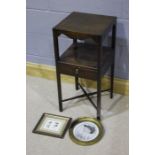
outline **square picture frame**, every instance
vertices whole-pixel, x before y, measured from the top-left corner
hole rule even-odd
[[[67,130],[70,126],[72,119],[72,118],[64,116],[56,115],[55,114],[43,113],[41,117],[35,127],[32,132],[34,133],[50,136],[61,138],[64,138],[65,134]]]

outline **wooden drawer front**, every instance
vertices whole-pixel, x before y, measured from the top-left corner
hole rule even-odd
[[[79,67],[72,65],[68,64],[58,63],[58,66],[60,73],[70,75],[75,76],[78,71],[78,75],[79,77],[93,80],[96,80],[97,74],[98,73],[94,70],[88,69],[82,68],[84,67]]]

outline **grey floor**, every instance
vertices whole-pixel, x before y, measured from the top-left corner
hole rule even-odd
[[[80,146],[76,144],[71,141],[67,132],[64,138],[65,139],[61,139],[37,134],[33,134],[32,131],[34,127],[38,121],[40,117],[44,112],[72,117],[74,120],[78,117],[84,116],[95,117],[96,115],[96,111],[88,101],[84,99],[80,99],[74,100],[64,103],[64,112],[62,113],[58,112],[57,90],[56,85],[56,81],[46,80],[44,79],[27,76],[27,155],[103,155],[128,155],[128,145],[129,140],[128,138],[129,134],[128,130],[129,126],[128,99],[128,97],[117,94],[115,94],[113,99],[110,99],[108,93],[104,93],[102,96],[102,123],[105,130],[105,134],[101,141],[94,145],[90,146]],[[81,93],[81,91],[75,91],[74,85],[65,83],[63,83],[63,90],[64,98]],[[94,96],[94,100],[96,99]]]

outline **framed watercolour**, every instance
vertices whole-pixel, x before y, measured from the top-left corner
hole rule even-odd
[[[56,137],[63,138],[66,132],[69,127],[71,122],[71,118],[63,116],[56,115],[52,114],[44,113],[41,117],[34,129],[33,132],[34,133],[36,133],[44,135],[52,136]]]
[[[74,121],[71,125],[70,130],[69,128],[69,133],[71,140],[77,144],[82,145],[91,145],[96,143],[101,140],[101,139],[103,136],[104,132],[102,124],[96,119],[94,118],[82,117]]]

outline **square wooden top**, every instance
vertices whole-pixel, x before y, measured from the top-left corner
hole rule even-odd
[[[73,12],[63,20],[57,25],[54,28],[55,30],[66,33],[75,33],[84,35],[97,36],[101,36],[106,32],[107,32],[112,25],[113,24],[116,22],[116,17],[112,16],[99,15],[95,14],[83,13],[77,12]]]

